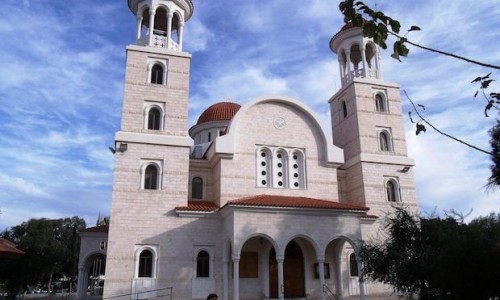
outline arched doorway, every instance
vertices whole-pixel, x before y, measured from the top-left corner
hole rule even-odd
[[[284,281],[283,286],[284,298],[299,298],[305,296],[304,260],[304,257],[301,249],[298,244],[292,241],[287,246],[285,250],[285,256],[283,264],[283,279]],[[279,298],[278,292],[279,290],[278,283],[278,272],[275,249],[273,247],[270,252],[269,261],[269,289],[271,298]]]
[[[102,296],[104,285],[104,271],[106,268],[106,256],[100,253],[96,253],[89,257],[87,261],[87,271],[88,269],[87,278],[87,284],[86,284],[88,291],[91,296]]]

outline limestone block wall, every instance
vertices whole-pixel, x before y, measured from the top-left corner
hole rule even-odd
[[[150,47],[127,46],[126,70],[123,101],[121,130],[128,132],[145,132],[157,134],[177,136],[187,136],[187,127],[189,83],[190,55],[185,53],[179,52],[158,51]],[[152,103],[164,108],[164,123],[163,130],[159,131],[146,130],[144,121],[146,112],[145,108]],[[148,68],[156,61],[167,63],[166,84],[161,85],[157,84],[152,84],[148,82]]]
[[[308,116],[298,109],[286,104],[274,102],[265,102],[250,107],[241,117],[237,126],[230,129],[235,131],[235,152],[232,159],[221,159],[220,164],[220,191],[221,205],[224,205],[227,201],[247,196],[265,194],[300,196],[338,201],[337,177],[335,168],[326,166],[326,147],[319,130]],[[256,176],[256,146],[283,147],[289,149],[301,149],[305,154],[305,163],[306,185],[304,189],[257,187]],[[285,120],[285,127],[277,128],[273,122],[278,118]]]

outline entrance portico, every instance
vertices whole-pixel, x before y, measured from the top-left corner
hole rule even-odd
[[[223,276],[224,285],[222,299],[302,299],[326,299],[325,293],[330,291],[340,298],[345,295],[352,295],[351,290],[357,290],[360,297],[364,296],[363,284],[354,289],[349,288],[349,261],[344,258],[350,253],[357,253],[361,239],[361,219],[367,219],[366,208],[353,206],[344,206],[340,203],[300,197],[268,196],[258,196],[230,202],[220,210],[224,222],[225,234],[228,238],[223,254],[224,267]],[[274,205],[269,204],[272,197]]]

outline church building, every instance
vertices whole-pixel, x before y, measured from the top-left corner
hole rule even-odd
[[[194,13],[194,0],[127,0],[130,10],[136,17],[136,43],[126,47],[126,65],[121,126],[115,137],[115,164],[110,222],[105,244],[94,239],[96,251],[80,255],[80,273],[83,278],[88,269],[88,256],[99,251],[105,256],[104,298],[129,299],[161,298],[170,299],[205,299],[210,292],[223,299],[343,299],[391,292],[389,287],[362,278],[362,264],[356,257],[361,241],[376,237],[384,215],[400,205],[416,211],[417,204],[413,170],[414,160],[408,157],[399,86],[383,80],[379,47],[363,36],[360,28],[346,24],[328,42],[340,67],[341,88],[324,102],[331,110],[331,130],[326,128],[315,112],[304,103],[309,99],[295,99],[280,95],[263,95],[243,104],[220,102],[206,108],[190,128],[188,122],[190,67],[191,54],[183,50],[184,28]],[[89,230],[89,236],[100,230]]]

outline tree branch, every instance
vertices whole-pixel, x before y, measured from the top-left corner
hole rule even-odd
[[[405,95],[412,105],[413,107],[413,111],[417,114],[421,121],[422,121],[429,126],[442,135],[443,135],[449,138],[469,147],[485,154],[492,156],[490,152],[473,145],[466,142],[450,135],[444,132],[437,128],[423,117],[419,112],[416,106],[409,96],[405,90],[403,90],[403,91]]]
[[[418,48],[426,50],[432,52],[452,57],[471,63],[486,67],[500,70],[500,66],[484,63],[477,61],[461,56],[451,53],[435,49],[420,45],[410,41],[406,38],[401,36],[398,34],[391,31],[388,31],[388,33],[399,38],[400,39],[404,39],[406,44],[407,43]]]

